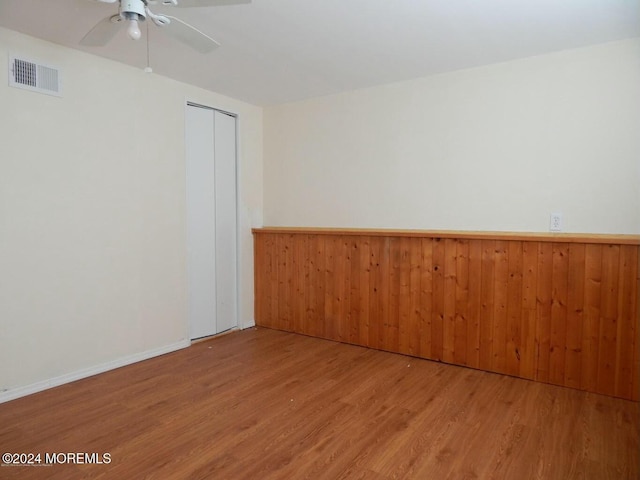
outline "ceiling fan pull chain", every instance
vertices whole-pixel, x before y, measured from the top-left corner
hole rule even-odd
[[[148,74],[152,73],[153,71],[152,67],[150,65],[150,57],[149,36],[149,25],[147,22],[146,27],[146,50],[147,64],[145,68],[144,67],[144,72]]]

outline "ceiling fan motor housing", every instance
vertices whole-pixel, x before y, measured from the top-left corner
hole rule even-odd
[[[129,20],[133,20],[144,21],[146,17],[145,8],[145,3],[141,0],[120,0],[120,14],[122,18]]]

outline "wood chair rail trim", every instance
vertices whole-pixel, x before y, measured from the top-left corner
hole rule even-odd
[[[407,237],[450,238],[497,240],[511,240],[544,242],[567,243],[613,244],[626,245],[640,245],[640,235],[624,234],[578,233],[515,232],[487,231],[426,230],[414,229],[380,229],[358,228],[308,227],[280,227],[266,226],[252,229],[252,234],[273,233],[331,235],[366,236]]]

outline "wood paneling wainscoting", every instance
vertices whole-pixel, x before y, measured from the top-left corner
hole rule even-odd
[[[257,325],[415,356],[638,401],[640,397],[639,284],[639,235],[590,235],[288,228],[253,229],[255,256],[255,316]]]

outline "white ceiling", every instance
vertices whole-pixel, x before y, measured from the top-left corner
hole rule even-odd
[[[640,36],[640,0],[253,0],[251,4],[185,9],[155,7],[156,12],[170,13],[195,26],[217,40],[223,47],[202,56],[165,35],[152,23],[149,28],[151,66],[157,73],[258,105],[275,104],[556,51]],[[123,30],[107,47],[94,48],[80,47],[77,43],[94,24],[117,11],[117,6],[85,0],[0,0],[0,26],[142,68],[146,66],[146,28],[142,28],[143,40],[130,41]]]

